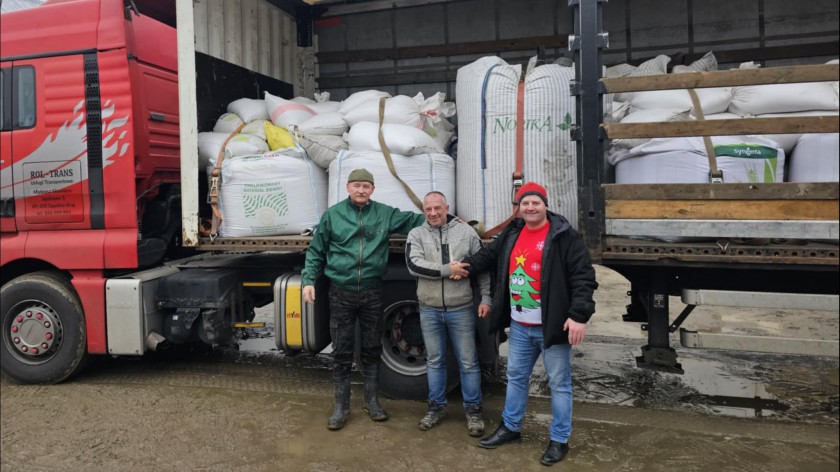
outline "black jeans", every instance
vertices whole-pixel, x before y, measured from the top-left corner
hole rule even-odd
[[[379,364],[382,350],[381,339],[383,324],[382,299],[381,287],[368,288],[358,292],[344,290],[331,286],[329,290],[330,312],[330,332],[333,345],[333,369],[335,374],[349,375],[353,360],[355,347],[355,323],[358,318],[361,331],[361,360],[364,366],[374,366]]]

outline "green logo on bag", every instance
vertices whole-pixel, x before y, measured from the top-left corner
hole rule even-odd
[[[245,217],[250,218],[256,217],[262,225],[272,224],[277,217],[285,216],[289,210],[287,195],[282,186],[276,183],[256,183],[243,185],[243,208]]]
[[[523,126],[524,131],[548,132],[552,132],[556,129],[563,131],[569,130],[572,125],[572,116],[567,112],[562,120],[555,118],[550,115],[539,117],[525,118]],[[493,125],[492,134],[511,132],[515,131],[517,126],[517,120],[511,116],[505,116],[503,117],[496,117]]]
[[[778,150],[775,148],[760,145],[742,144],[736,144],[732,145],[719,145],[714,147],[716,157],[725,156],[754,159],[774,159],[778,157]]]

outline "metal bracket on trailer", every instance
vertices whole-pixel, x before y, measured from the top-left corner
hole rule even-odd
[[[803,355],[826,357],[840,357],[840,342],[831,340],[820,340],[713,333],[700,332],[680,329],[680,340],[683,347]],[[797,309],[815,311],[840,311],[840,296],[823,294],[796,294],[767,292],[682,289],[681,300],[692,307],[701,305],[785,309]]]

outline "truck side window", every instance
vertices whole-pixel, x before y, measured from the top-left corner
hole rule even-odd
[[[5,68],[0,70],[0,131],[7,131],[11,129],[11,103],[10,82],[9,69]]]
[[[36,117],[35,82],[35,75],[34,68],[30,67],[13,68],[16,106],[15,108],[14,125],[14,129],[31,128],[35,125]]]

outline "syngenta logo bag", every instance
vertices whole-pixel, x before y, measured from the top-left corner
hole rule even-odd
[[[768,183],[777,181],[776,176],[778,167],[779,149],[767,146],[751,144],[733,144],[731,145],[718,145],[714,147],[716,157],[732,157],[742,159],[748,159],[748,161],[743,161],[744,172],[749,183]],[[742,181],[736,178],[735,181]]]
[[[778,149],[766,146],[749,144],[734,144],[732,145],[718,145],[714,147],[716,157],[726,156],[755,159],[778,159]]]

